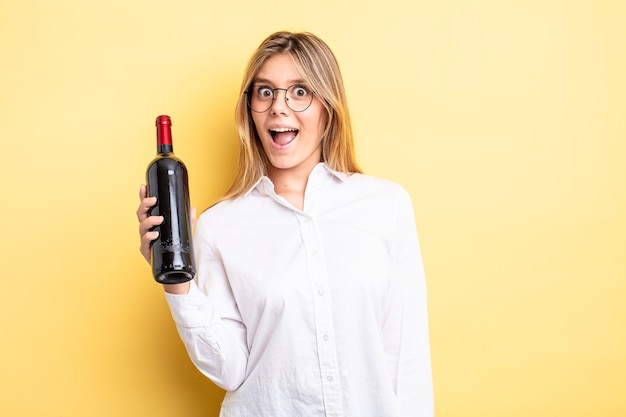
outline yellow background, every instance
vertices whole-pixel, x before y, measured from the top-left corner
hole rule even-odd
[[[313,30],[330,44],[342,64],[357,135],[359,157],[366,172],[401,182],[413,196],[428,280],[437,417],[625,416],[626,410],[626,4],[621,0],[405,1],[324,0],[295,2],[160,0],[5,0],[0,3],[0,231],[0,416],[217,416],[222,393],[193,368],[179,340],[160,289],[138,252],[136,213],[138,187],[155,152],[154,117],[165,112],[172,117],[176,153],[188,165],[193,205],[202,210],[224,192],[232,177],[237,153],[233,112],[243,68],[251,52],[266,35],[278,29]]]

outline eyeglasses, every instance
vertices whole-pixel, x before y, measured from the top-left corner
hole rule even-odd
[[[285,102],[288,108],[295,112],[303,112],[311,105],[314,93],[305,86],[300,84],[296,84],[285,88],[274,88],[264,85],[253,85],[250,90],[245,92],[247,96],[247,103],[251,110],[258,113],[262,113],[268,111],[272,106],[276,97],[276,91],[279,90],[285,91]]]

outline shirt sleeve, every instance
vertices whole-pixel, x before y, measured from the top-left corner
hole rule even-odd
[[[403,188],[395,204],[395,216],[392,253],[393,271],[385,317],[382,330],[388,363],[395,386],[396,394],[402,417],[432,417],[434,413],[434,401],[430,353],[426,285],[424,271],[416,229],[413,208],[408,194]]]
[[[201,216],[196,229],[195,244],[197,266],[197,274],[191,284],[189,293],[182,295],[166,293],[166,298],[179,334],[194,365],[217,385],[228,391],[236,390],[244,381],[248,357],[246,338],[246,330],[231,289],[220,257],[209,242],[209,234],[205,231]]]

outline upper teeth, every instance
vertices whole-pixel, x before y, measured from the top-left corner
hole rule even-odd
[[[281,133],[282,132],[295,131],[298,129],[290,128],[272,128],[274,129],[269,129],[273,132]]]

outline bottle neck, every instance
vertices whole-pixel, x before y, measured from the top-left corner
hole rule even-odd
[[[163,155],[169,154],[173,153],[173,148],[172,144],[159,144],[157,147],[157,153]]]
[[[166,154],[173,153],[172,137],[171,128],[171,120],[169,116],[165,115],[162,115],[157,117],[155,124],[156,124],[157,134],[157,152],[160,154]]]

